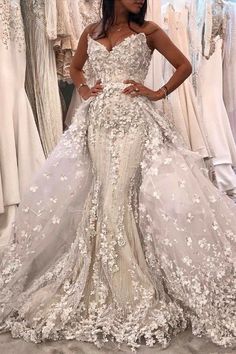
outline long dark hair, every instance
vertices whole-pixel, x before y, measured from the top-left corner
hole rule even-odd
[[[100,23],[101,27],[101,30],[97,37],[97,38],[101,38],[106,37],[107,33],[112,25],[114,24],[115,18],[115,0],[103,0],[101,5],[102,9],[102,18]],[[142,25],[144,24],[146,12],[147,12],[147,0],[145,0],[144,4],[139,13],[137,14],[129,13],[128,22],[129,26],[131,22],[133,22],[141,26]]]

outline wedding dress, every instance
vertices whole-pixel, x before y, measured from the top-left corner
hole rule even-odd
[[[26,50],[25,45],[24,29],[22,19],[20,4],[20,0],[0,0],[0,55],[1,59],[0,74],[1,107],[0,118],[1,125],[0,128],[0,254],[9,240],[9,231],[11,223],[14,218],[15,210],[20,201],[22,194],[29,184],[33,174],[38,170],[45,160],[42,147],[31,107],[25,91]]]
[[[208,0],[203,4],[200,0],[198,3],[201,11],[194,13],[195,19],[197,15],[197,21],[194,22],[198,24],[192,32],[197,31],[199,34],[199,40],[201,44],[201,55],[197,61],[197,94],[201,108],[202,117],[210,150],[213,157],[212,162],[214,167],[216,180],[219,189],[233,195],[236,193],[236,176],[232,168],[236,165],[236,147],[223,97],[223,39],[225,36],[225,24],[226,20],[225,9],[225,2],[221,0],[214,1]],[[217,84],[212,85],[213,81]],[[194,0],[195,6],[197,4]]]
[[[151,63],[150,64],[149,71],[145,81],[145,85],[150,88],[154,90],[157,90],[164,84],[162,74],[162,58],[159,52],[155,51],[153,54]],[[148,0],[148,4],[147,11],[146,20],[155,22],[156,23],[160,25],[161,25],[161,0]]]
[[[55,0],[21,0],[21,7],[23,16],[27,47],[26,90],[34,112],[38,127],[43,148],[46,156],[51,152],[58,142],[62,134],[63,129],[62,122],[62,113],[59,92],[57,75],[55,54],[52,41],[55,37],[56,33],[56,5]]]
[[[231,346],[235,345],[235,290],[234,273],[236,229],[235,215],[236,208],[232,201],[213,186],[202,171],[200,155],[186,150],[168,117],[160,115],[154,104],[145,97],[131,97],[123,94],[124,80],[131,79],[144,82],[152,56],[144,34],[131,34],[109,51],[100,43],[88,36],[88,57],[96,78],[102,80],[104,91],[98,96],[83,102],[76,114],[76,119],[66,132],[25,195],[18,212],[12,236],[12,242],[2,261],[0,287],[0,322],[2,331],[10,331],[14,337],[21,337],[28,341],[39,342],[46,340],[73,339],[92,342],[101,347],[109,338],[119,343],[125,343],[134,348],[138,347],[142,337],[150,347],[156,342],[166,347],[174,335],[191,325],[193,333],[198,336],[205,335],[218,345]]]
[[[77,48],[79,37],[77,37],[72,18],[72,9],[71,4],[69,0],[56,0],[57,16],[57,33],[56,38],[54,41],[54,48],[56,56],[57,71],[58,79],[64,81],[71,82],[70,73],[70,65],[74,54]]]
[[[224,41],[224,53],[223,70],[223,74],[224,102],[226,107],[230,122],[234,138],[236,143],[236,84],[235,86],[236,78],[236,67],[235,63],[236,51],[236,3],[230,2],[226,5],[227,7],[228,18],[227,25],[227,29],[226,33],[227,33],[226,37]]]
[[[81,33],[89,25],[93,23],[97,23],[101,18],[100,14],[101,4],[101,0],[81,0],[77,3],[79,16],[77,19],[77,23],[80,23],[80,27]],[[70,125],[73,120],[75,112],[78,108],[82,102],[80,97],[76,89],[74,89],[69,108],[66,116],[65,123],[66,126],[70,126]],[[84,68],[84,73],[87,81],[91,87],[95,83],[92,77],[91,73],[91,69],[87,62]],[[75,11],[72,12],[75,14]]]
[[[202,157],[209,157],[210,153],[208,145],[203,122],[201,118],[200,109],[190,77],[181,86],[170,95],[170,102],[172,106],[173,114],[173,118],[177,127],[181,133],[186,143],[191,150],[199,152]],[[188,31],[189,11],[188,7],[183,4],[181,6],[176,4],[173,0],[174,6],[170,3],[162,6],[162,11],[165,29],[171,39],[179,49],[183,52],[185,56],[189,57],[190,55],[189,35]],[[174,73],[174,68],[166,59],[163,72],[165,79],[166,83]]]

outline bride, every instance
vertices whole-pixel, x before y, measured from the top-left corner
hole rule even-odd
[[[102,0],[103,17],[100,23],[89,26],[82,35],[71,69],[71,76],[84,101],[76,113],[75,120],[34,180],[20,205],[12,234],[12,238],[1,264],[0,295],[0,316],[1,332],[10,331],[13,337],[20,337],[36,343],[47,340],[73,339],[92,342],[101,347],[109,339],[138,349],[142,339],[149,346],[159,343],[163,348],[169,344],[173,336],[189,327],[196,336],[206,336],[220,346],[234,346],[236,330],[235,307],[235,272],[236,208],[233,202],[215,188],[207,178],[199,156],[186,149],[170,120],[158,112],[152,101],[161,100],[179,86],[191,74],[191,66],[188,61],[156,24],[144,21],[147,5],[147,0]],[[154,49],[163,54],[177,70],[165,86],[154,92],[143,85]],[[97,82],[91,89],[87,86],[83,72],[84,63],[88,60]]]

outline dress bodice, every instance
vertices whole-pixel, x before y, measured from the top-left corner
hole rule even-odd
[[[93,73],[96,79],[101,79],[103,83],[118,82],[122,82],[125,80],[131,79],[143,83],[147,75],[151,59],[151,51],[147,44],[145,33],[140,33],[138,34],[133,34],[127,37],[110,51],[103,45],[95,40],[88,36],[88,51],[89,63],[93,71]]]
[[[25,50],[24,28],[23,25],[20,4],[20,0],[0,0],[0,44],[3,44],[8,50],[10,42],[14,42],[15,48],[20,52]]]
[[[216,49],[216,43],[218,38],[224,38],[226,30],[227,17],[225,1],[221,0],[216,0],[214,1],[208,1],[206,9],[205,19],[203,45],[203,55],[208,59],[215,53]]]

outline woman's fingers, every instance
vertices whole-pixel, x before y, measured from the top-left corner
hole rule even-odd
[[[140,89],[136,86],[133,85],[131,86],[126,87],[123,91],[123,93],[127,94],[131,94],[132,92],[132,96],[135,92],[136,96],[138,94],[140,94]],[[137,90],[138,88],[138,92]]]
[[[91,96],[98,96],[101,92],[102,91],[91,91]]]
[[[95,83],[94,88],[102,88],[103,87],[101,81],[102,80],[99,80]]]
[[[103,87],[102,87],[101,83],[97,82],[97,83],[93,88],[92,86],[91,91],[92,93],[97,95],[103,91]]]
[[[137,85],[139,83],[137,83],[133,80],[125,80],[124,83],[127,84]]]
[[[96,86],[95,86],[91,89],[102,90],[103,88],[103,87],[98,85]]]
[[[94,89],[93,87],[91,91],[94,92],[100,92],[104,89],[100,88],[98,88],[94,87]]]
[[[135,80],[127,80],[123,82],[126,84],[130,84],[130,86],[126,87],[123,91],[123,93],[131,93],[133,91],[137,93],[138,92],[140,92],[143,87],[143,85],[134,81]]]
[[[101,79],[100,79],[96,81],[95,86],[101,84]]]
[[[134,85],[133,85],[126,87],[123,91],[123,93],[129,93],[133,91],[135,91],[135,89]]]

